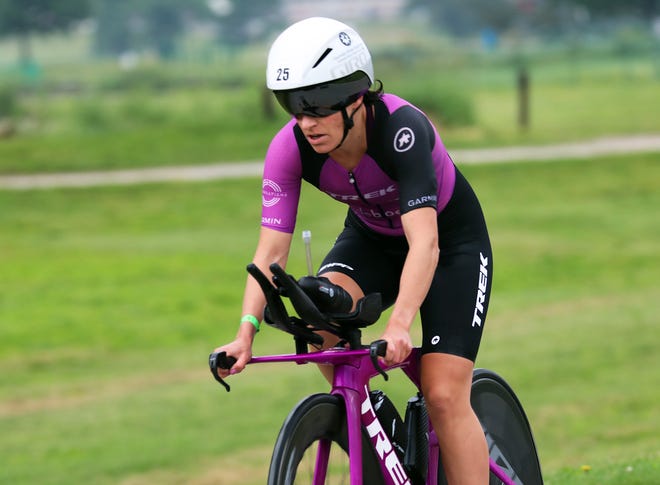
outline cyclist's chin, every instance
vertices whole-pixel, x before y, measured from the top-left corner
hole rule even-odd
[[[329,153],[331,151],[338,145],[338,141],[334,142],[332,137],[325,135],[318,138],[314,138],[308,137],[307,139],[310,145],[316,153],[323,154]]]
[[[328,154],[335,148],[332,148],[328,146],[329,147],[322,147],[324,148],[318,147],[313,147],[314,151],[319,154],[329,155]]]

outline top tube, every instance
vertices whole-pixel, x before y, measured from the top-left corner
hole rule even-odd
[[[368,380],[376,376],[381,372],[372,365],[369,348],[353,350],[339,347],[332,348],[303,354],[284,354],[257,356],[251,359],[247,364],[294,362],[298,364],[310,363],[331,365],[337,368],[345,365],[359,368],[366,371],[366,379]],[[419,389],[420,383],[419,373],[421,353],[420,347],[414,347],[408,357],[399,363],[391,365],[385,365],[381,363],[382,370],[386,372],[400,368]],[[362,369],[365,364],[366,368]]]

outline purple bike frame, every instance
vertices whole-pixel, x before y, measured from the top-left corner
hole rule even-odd
[[[410,481],[389,439],[376,416],[369,398],[369,381],[380,373],[372,364],[368,349],[351,350],[342,348],[335,348],[304,354],[287,354],[252,357],[250,364],[287,362],[325,364],[334,366],[334,376],[331,393],[341,397],[345,405],[348,435],[348,451],[350,462],[350,485],[364,485],[362,477],[362,425],[366,429],[380,465],[386,485],[410,485]],[[382,367],[386,372],[400,367],[416,387],[420,390],[420,348],[414,348],[408,358],[399,364]],[[429,423],[429,462],[426,485],[437,485],[439,450],[437,437]],[[326,466],[331,443],[328,439],[319,444],[314,477],[312,485],[321,485],[325,483]],[[490,471],[506,485],[518,485],[493,460],[489,458]]]

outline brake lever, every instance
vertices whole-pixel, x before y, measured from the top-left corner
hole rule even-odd
[[[383,377],[385,381],[389,381],[389,377],[385,371],[380,364],[378,357],[385,357],[387,348],[387,341],[383,340],[376,340],[370,344],[370,349],[369,347],[371,361],[374,367]]]
[[[225,388],[227,392],[230,392],[230,386],[220,377],[218,372],[218,368],[226,369],[230,369],[236,362],[236,358],[227,355],[225,351],[219,352],[214,352],[209,355],[209,364],[210,370],[214,378]]]

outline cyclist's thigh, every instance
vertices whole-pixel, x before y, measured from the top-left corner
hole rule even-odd
[[[396,299],[402,266],[407,248],[405,238],[392,241],[386,241],[368,237],[355,228],[348,226],[343,231],[328,254],[324,259],[319,270],[319,275],[325,275],[329,273],[341,273],[347,276],[359,286],[363,294],[381,293],[384,307],[390,306]],[[392,247],[393,242],[404,249],[392,248]]]
[[[439,352],[457,355],[475,361],[478,350],[488,307],[492,278],[490,264],[491,258],[489,245],[482,248],[454,254],[443,254],[441,249],[440,261],[427,296],[421,308],[423,335],[422,349],[423,353]]]
[[[346,274],[341,272],[334,271],[323,272],[323,276],[327,278],[334,284],[340,286],[349,293],[354,303],[364,296],[364,294],[361,288],[356,281]]]

